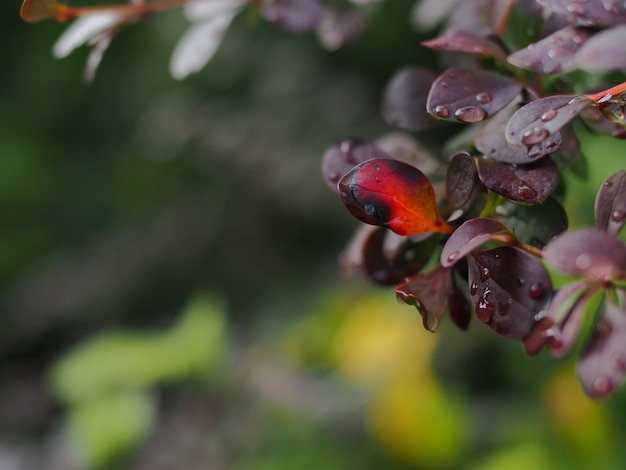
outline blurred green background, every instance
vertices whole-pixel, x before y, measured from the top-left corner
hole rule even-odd
[[[341,278],[336,261],[356,224],[324,185],[320,173],[321,155],[330,144],[348,135],[374,139],[392,130],[379,117],[380,90],[396,69],[429,59],[407,21],[412,1],[386,1],[361,40],[337,52],[325,52],[314,36],[284,33],[244,15],[238,17],[213,61],[199,74],[179,83],[168,76],[168,57],[187,24],[179,12],[165,13],[123,31],[113,42],[92,85],[81,79],[86,52],[83,48],[62,61],[53,60],[51,46],[66,26],[48,22],[32,25],[20,21],[18,0],[0,3],[0,34],[3,40],[0,111],[0,470],[164,469],[464,469],[619,469],[626,456],[626,394],[620,391],[609,401],[595,404],[583,395],[570,360],[556,361],[544,354],[529,360],[519,344],[500,339],[474,321],[468,333],[460,333],[447,325],[436,335],[424,331],[416,310],[396,304],[392,289],[376,289],[359,278]],[[591,224],[595,191],[604,179],[623,167],[624,142],[581,135],[591,171],[586,182],[570,177],[568,205],[573,225]],[[417,135],[427,147],[437,134]]]

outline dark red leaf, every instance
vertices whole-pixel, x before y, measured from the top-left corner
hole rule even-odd
[[[489,326],[497,333],[508,338],[523,339],[531,332],[536,322],[536,315],[548,305],[552,294],[552,286],[550,278],[541,263],[532,256],[514,247],[502,246],[484,251],[475,251],[468,258],[470,295],[478,318]]]
[[[428,95],[427,104],[427,109],[433,116],[443,119],[460,122],[477,122],[491,116],[504,107],[519,94],[522,88],[521,84],[513,79],[494,72],[476,69],[451,68],[444,72],[433,84]]]
[[[583,110],[593,102],[584,96],[566,95],[555,95],[532,101],[519,109],[510,119],[506,131],[506,137],[509,142],[517,145],[522,144],[529,147],[542,142],[550,136],[555,134],[579,114]]]
[[[407,130],[414,131],[432,126],[435,121],[426,111],[426,97],[433,82],[437,77],[435,73],[426,69],[417,67],[402,68],[396,73],[387,85],[384,93],[382,105],[382,113],[385,120],[390,124]]]
[[[321,22],[323,10],[318,0],[272,0],[274,1],[264,3],[263,10],[264,15],[267,21],[275,24],[282,29],[292,32],[301,33],[314,31]]]
[[[430,40],[422,42],[424,46],[435,50],[451,52],[479,54],[500,59],[504,59],[506,55],[502,47],[493,40],[475,33],[457,29],[449,31],[443,36]]]
[[[595,205],[595,222],[598,229],[605,230],[615,235],[619,233],[626,222],[626,170],[622,170],[608,178],[603,184],[597,194]]]
[[[338,187],[344,203],[353,216],[365,223],[387,227],[398,234],[407,236],[430,232],[439,232],[450,233],[454,230],[440,218],[433,188],[427,177],[418,169],[408,164],[394,160],[377,158],[361,163],[339,180]]]
[[[623,307],[616,304],[613,299],[608,296],[603,315],[586,347],[578,364],[578,374],[585,390],[589,395],[595,398],[602,398],[610,395],[623,380],[626,369],[626,312]],[[618,290],[620,303],[624,306],[624,294]]]
[[[603,31],[599,33],[592,38],[581,48],[576,57],[576,65],[581,69],[592,72],[604,72],[612,70],[626,70],[626,57],[624,53],[624,44],[626,44],[626,26],[620,26]]]
[[[543,39],[511,54],[507,59],[510,64],[531,70],[541,74],[551,74],[568,72],[577,68],[576,57],[579,50],[594,33],[594,31],[584,27],[576,26],[574,27],[569,27],[559,30]]]
[[[615,138],[626,139],[626,130],[623,124],[617,123],[605,118],[600,110],[596,106],[591,106],[584,109],[580,114],[580,116],[589,127],[596,132],[608,135]]]
[[[471,319],[471,307],[467,299],[461,290],[457,286],[453,284],[448,296],[448,305],[450,317],[456,326],[462,330],[467,330]]]
[[[559,170],[550,158],[545,158],[531,164],[520,166],[504,163],[489,159],[480,158],[476,159],[478,175],[483,184],[489,189],[514,201],[529,204],[540,204],[545,201],[556,188],[559,180]]]
[[[473,160],[469,154],[465,152],[461,152],[453,156],[449,164],[446,176],[446,193],[449,206],[454,210],[461,210],[463,214],[471,205],[478,193],[480,186]]]
[[[391,156],[384,152],[377,146],[369,142],[353,138],[348,138],[338,143],[329,148],[324,154],[322,164],[322,172],[325,182],[330,189],[339,194],[337,186],[338,181],[347,173],[358,164],[373,158],[391,158]]]
[[[574,18],[577,22],[590,25],[602,24],[611,26],[619,24],[626,23],[626,7],[621,1],[615,0],[595,0],[591,1],[571,0],[537,0],[538,3],[548,10]]]
[[[409,279],[403,284],[396,288],[396,294],[399,301],[416,307],[422,317],[424,326],[428,331],[436,331],[439,327],[442,318],[448,307],[449,296],[452,288],[452,274],[450,270],[437,265],[428,272],[414,276]]]
[[[457,228],[447,241],[442,251],[440,259],[441,265],[445,267],[450,267],[479,247],[491,240],[495,237],[509,234],[507,228],[499,222],[493,219],[485,218],[475,218],[467,221]]]
[[[626,271],[626,246],[619,240],[612,235],[604,231],[593,229],[582,229],[568,232],[556,238],[547,245],[544,250],[544,259],[555,268],[567,274],[580,274],[601,280],[609,280],[621,275]]]

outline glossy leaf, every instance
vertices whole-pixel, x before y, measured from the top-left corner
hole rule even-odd
[[[622,382],[626,373],[626,313],[624,309],[624,294],[620,292],[619,297],[622,306],[616,304],[612,298],[608,295],[603,315],[586,347],[578,364],[578,374],[585,390],[591,397],[602,398],[611,394]]]
[[[524,339],[534,328],[536,315],[549,304],[552,293],[552,286],[550,278],[541,263],[532,256],[514,247],[502,246],[484,251],[475,251],[468,258],[470,295],[478,318],[489,326],[497,333],[508,338],[517,339]]]
[[[339,180],[338,187],[344,203],[353,216],[365,223],[387,227],[399,235],[412,235],[429,232],[440,232],[449,233],[454,230],[440,218],[433,188],[427,177],[418,169],[405,163],[394,160],[376,158],[361,163]]]
[[[626,170],[622,170],[608,178],[603,184],[597,194],[595,204],[595,222],[598,229],[605,230],[615,235],[619,233],[626,222]]]
[[[322,18],[317,28],[317,34],[322,45],[329,50],[336,50],[351,42],[360,36],[366,28],[366,19],[360,11],[355,9],[349,10],[325,9],[322,14]]]
[[[542,142],[565,126],[593,101],[581,96],[569,95],[555,95],[532,101],[521,108],[511,117],[506,130],[506,138],[513,144],[531,146]]]
[[[612,70],[626,70],[626,58],[624,52],[624,44],[626,44],[626,25],[602,31],[589,40],[581,49],[576,56],[576,65],[581,69],[591,72],[606,72]]]
[[[580,274],[600,280],[614,279],[626,271],[626,246],[619,240],[612,235],[604,231],[593,229],[582,229],[568,232],[551,241],[544,249],[544,259],[553,267],[567,274]]]
[[[467,221],[457,228],[447,241],[443,248],[440,259],[441,265],[445,267],[450,267],[479,247],[491,240],[495,237],[509,234],[507,228],[499,222],[493,219],[487,218],[475,218]]]
[[[274,1],[264,3],[263,12],[266,20],[271,23],[275,24],[280,28],[290,32],[303,33],[314,31],[321,22],[323,10],[318,0],[272,0]]]
[[[504,107],[518,95],[522,88],[521,84],[513,79],[494,72],[478,69],[451,68],[444,72],[433,84],[427,97],[427,111],[437,118],[460,122],[477,122],[491,116]]]
[[[428,331],[436,331],[439,327],[442,318],[448,308],[448,303],[449,297],[452,287],[452,274],[450,270],[437,265],[428,272],[411,277],[404,283],[396,288],[396,294],[399,301],[416,307],[422,317],[424,326]]]
[[[517,51],[510,55],[507,60],[510,64],[531,70],[541,74],[552,74],[568,72],[577,68],[577,53],[589,38],[595,33],[592,29],[576,26],[561,29],[537,42],[529,45],[525,48]]]
[[[392,158],[376,145],[360,139],[352,138],[347,138],[329,148],[324,154],[322,162],[322,172],[326,185],[333,191],[339,194],[339,190],[336,185],[342,177],[358,164],[374,158]]]
[[[423,46],[440,51],[477,54],[500,59],[504,59],[506,56],[502,47],[494,41],[478,34],[458,29],[448,31],[444,36],[422,42]]]
[[[383,97],[382,108],[382,114],[388,124],[412,131],[432,126],[435,121],[426,111],[426,97],[434,80],[438,77],[432,72],[426,69],[417,67],[410,67],[402,69],[396,73],[386,86]]]
[[[476,160],[478,175],[482,183],[489,189],[514,201],[529,204],[540,204],[545,201],[556,188],[559,180],[559,170],[551,159],[545,158],[531,164],[520,166],[504,163],[489,159],[481,158]]]
[[[446,175],[446,193],[449,206],[455,210],[460,210],[464,213],[469,207],[477,195],[480,186],[473,160],[469,154],[465,152],[458,152],[450,161]]]
[[[57,17],[59,13],[58,10],[60,6],[55,0],[24,0],[21,7],[20,14],[22,19],[29,22],[34,22],[46,19],[52,19]]]
[[[626,23],[626,7],[621,1],[615,0],[599,0],[591,1],[569,0],[537,0],[538,3],[548,10],[574,18],[579,23],[590,25],[602,24],[611,26],[619,24]]]
[[[509,202],[499,205],[496,211],[496,217],[500,221],[510,230],[515,233],[516,238],[520,241],[537,247],[542,248],[555,237],[568,229],[568,219],[566,211],[560,203],[553,197],[550,197],[541,204],[537,205],[522,205]]]

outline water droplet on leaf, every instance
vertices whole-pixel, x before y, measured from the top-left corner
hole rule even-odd
[[[482,104],[486,104],[491,102],[492,101],[492,97],[489,93],[485,92],[479,92],[475,97],[476,101]]]
[[[599,376],[601,377],[596,378],[593,384],[593,389],[597,394],[601,395],[605,395],[609,393],[613,390],[613,385],[611,381],[608,377],[604,376]]]
[[[454,261],[459,255],[459,251],[454,251],[450,253],[447,258],[447,261],[450,262]]]
[[[529,288],[529,294],[531,298],[536,299],[540,298],[543,295],[544,289],[542,284],[538,282],[534,282]]]
[[[611,219],[615,222],[619,222],[623,221],[626,216],[626,214],[624,211],[618,210],[614,210],[611,215]]]
[[[528,129],[523,133],[522,138],[522,143],[526,145],[532,145],[540,143],[548,137],[549,133],[547,129],[540,127],[535,127],[531,129]]]
[[[476,282],[472,282],[470,286],[470,295],[473,296],[477,293],[478,287],[477,283]]]
[[[365,213],[370,216],[374,216],[376,213],[376,209],[375,205],[370,203],[366,203],[363,207]]]
[[[591,265],[591,261],[592,261],[589,255],[585,254],[581,254],[576,258],[575,263],[576,268],[583,270],[587,269]]]
[[[461,108],[457,109],[454,114],[456,118],[460,121],[469,123],[482,121],[486,117],[487,113],[483,108],[476,106],[468,106]]]
[[[438,105],[435,109],[435,113],[436,115],[444,118],[449,116],[449,111],[447,107],[443,105]]]
[[[480,278],[482,282],[483,282],[487,281],[490,277],[490,272],[488,268],[486,267],[482,267],[480,271]]]
[[[553,109],[550,109],[542,114],[541,119],[541,121],[546,122],[547,122],[555,118],[557,114],[557,111]]]
[[[568,4],[566,8],[568,12],[574,15],[583,15],[586,13],[586,9],[583,5],[579,4]]]

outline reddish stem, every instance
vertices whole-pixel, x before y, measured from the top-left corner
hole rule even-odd
[[[598,101],[610,94],[612,96],[618,96],[626,92],[626,81],[600,92],[593,94],[583,95],[587,98],[594,101]]]
[[[56,20],[61,22],[87,15],[103,13],[117,13],[123,16],[144,16],[152,13],[180,8],[190,1],[188,0],[163,0],[151,3],[115,4],[109,5],[78,7],[71,7],[67,5],[58,3],[55,7],[57,14]]]
[[[510,235],[497,235],[492,238],[495,240],[501,242],[505,244],[515,246],[538,258],[543,258],[543,251],[540,249],[531,245],[522,242]]]

